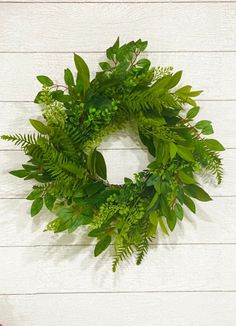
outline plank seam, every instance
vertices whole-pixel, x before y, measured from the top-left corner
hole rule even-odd
[[[0,201],[3,200],[26,200],[26,197],[0,197]],[[211,195],[212,198],[235,198],[236,196],[236,195]]]
[[[55,2],[51,1],[33,1],[35,2],[29,1],[1,1],[0,4],[6,4],[4,3],[11,4],[177,4],[185,4],[189,3],[204,4],[215,4],[236,3],[236,1],[226,1],[222,0],[210,1],[204,1],[190,0],[188,1],[134,1],[136,2],[130,1],[99,1],[101,2],[95,1],[97,2],[89,1],[84,2],[82,1],[59,1]]]
[[[87,295],[94,294],[135,294],[154,293],[152,294],[159,293],[210,293],[236,293],[235,289],[230,290],[226,290],[222,289],[223,290],[158,290],[130,291],[94,291],[88,292],[90,291],[85,291],[77,292],[79,291],[69,292],[36,292],[16,293],[0,293],[0,296],[28,296],[47,295],[72,295],[89,294]]]
[[[235,102],[236,100],[236,99],[198,99],[197,102]],[[34,101],[30,100],[0,100],[0,103],[30,103],[35,104]]]
[[[0,54],[73,54],[74,52],[78,52],[82,54],[105,54],[105,52],[103,51],[80,51],[77,49],[73,50],[75,51],[0,51]],[[144,54],[155,54],[174,53],[172,54],[179,53],[236,53],[236,50],[183,50],[171,50],[161,51],[156,50],[152,51],[145,51]],[[0,2],[0,4],[2,3],[4,2]],[[7,3],[11,3],[13,2],[9,2]]]
[[[9,248],[41,248],[47,247],[45,248],[52,247],[78,247],[95,247],[96,244],[70,244],[60,245],[54,244],[56,245],[51,244],[47,245],[48,244],[45,244],[41,245],[0,245],[0,249]],[[235,246],[236,244],[236,243],[232,242],[232,243],[223,243],[218,242],[220,243],[150,243],[149,245],[152,247],[156,247],[161,246],[165,247],[166,246]],[[114,246],[112,243],[110,246]]]
[[[138,148],[134,147],[118,148],[111,148],[101,147],[100,150],[105,151],[141,151],[148,152],[148,150],[147,149],[142,147]],[[24,151],[20,149],[0,149],[0,153],[9,152],[16,152],[16,153],[20,152],[24,153]],[[225,150],[236,150],[236,147],[225,147]]]

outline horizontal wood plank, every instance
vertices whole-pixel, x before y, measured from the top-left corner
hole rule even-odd
[[[26,200],[16,199],[0,199],[0,206],[1,215],[0,224],[0,246],[44,246],[81,245],[90,245],[94,247],[95,243],[92,238],[87,237],[87,227],[82,227],[75,232],[71,234],[66,233],[56,234],[49,232],[43,232],[47,223],[55,217],[45,209],[36,217],[33,220],[30,216],[30,208],[31,202]],[[233,197],[223,197],[225,198],[215,197],[213,201],[206,203],[197,203],[197,215],[192,214],[185,208],[185,218],[183,222],[178,222],[174,232],[167,237],[160,231],[152,244],[164,245],[175,244],[179,245],[184,244],[208,244],[221,243],[229,244],[236,243],[236,221],[235,217],[236,203]]]
[[[150,50],[174,51],[179,50],[208,50],[223,51],[236,49],[235,26],[236,2],[223,3],[184,3],[149,3],[148,6],[144,3],[49,3],[1,3],[0,14],[1,27],[0,34],[0,51],[102,51],[113,43],[119,34],[125,42],[140,37],[150,41]],[[150,26],[156,32],[150,33]]]
[[[70,326],[89,325],[104,326],[102,325],[117,326],[123,325],[128,326],[144,326],[142,325],[154,326],[158,325],[165,326],[173,325],[178,326],[200,325],[209,326],[223,325],[232,326],[236,323],[236,312],[235,307],[236,293],[127,293],[107,294],[80,294],[21,296],[6,296],[0,297],[1,315],[0,319],[4,326],[9,326],[14,325],[21,326],[25,326],[26,322],[31,326],[49,326],[53,325],[62,326],[69,324]],[[54,307],[53,313],[50,307]]]
[[[1,265],[0,282],[0,289],[3,294],[37,292],[41,293],[54,292],[80,292],[133,291],[137,290],[142,291],[221,291],[236,290],[236,245],[215,245],[207,246],[201,245],[195,246],[184,245],[180,246],[152,246],[140,267],[135,265],[133,259],[122,264],[116,273],[111,273],[112,251],[112,245],[106,253],[94,259],[92,247],[51,247],[23,248],[0,248]]]
[[[233,116],[234,118],[236,101],[227,102],[208,101],[200,102],[201,110],[197,120],[206,119],[212,121],[215,132],[215,134],[210,136],[216,138],[223,143],[226,148],[232,148],[236,147],[235,137],[236,123],[236,119],[232,119]],[[18,133],[25,134],[35,132],[28,120],[31,118],[36,119],[41,119],[40,106],[33,103],[20,102],[16,103],[11,102],[9,103],[0,103],[0,134],[16,134]],[[107,149],[140,148],[142,146],[133,133],[132,130],[122,130],[107,138],[104,141],[100,146],[100,148]],[[13,144],[13,143],[0,140],[0,150],[21,149]]]
[[[226,53],[149,53],[145,55],[151,60],[153,66],[173,66],[176,71],[183,70],[183,76],[180,85],[190,84],[195,89],[200,89],[204,90],[203,94],[198,98],[205,100],[227,100],[236,99],[235,93],[236,85],[236,81],[234,73],[236,70],[236,53],[228,52]],[[37,75],[46,75],[50,77],[57,83],[63,83],[64,68],[69,67],[75,72],[72,53],[0,53],[0,62],[2,62],[0,73],[0,101],[32,101],[40,89],[40,85],[36,78]],[[88,64],[90,68],[92,77],[96,71],[100,69],[97,63],[105,59],[104,53],[84,53],[81,54]]]
[[[0,2],[7,3],[55,3],[77,3],[100,3],[98,4],[105,3],[155,3],[174,3],[185,2],[190,3],[194,2],[198,3],[205,2],[213,3],[224,2],[232,2],[232,0],[180,0],[131,0],[0,0]]]
[[[141,149],[133,150],[128,149],[126,150],[101,150],[106,161],[108,176],[108,180],[112,183],[123,183],[124,176],[132,178],[134,173],[146,168],[147,164],[151,159],[146,152]],[[7,173],[9,171],[21,168],[21,164],[25,163],[27,159],[23,152],[11,151],[7,151],[5,152],[0,152],[0,164],[1,168],[0,175],[1,180],[0,191],[0,198],[24,198],[30,191],[33,183],[31,180],[26,182]],[[236,177],[235,168],[236,150],[226,150],[222,156],[225,170],[225,174],[222,185],[216,186],[215,181],[209,177],[208,181],[206,177],[203,181],[206,190],[213,196],[232,196],[236,195]]]

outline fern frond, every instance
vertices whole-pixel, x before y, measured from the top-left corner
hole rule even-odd
[[[147,252],[149,247],[149,243],[151,239],[152,238],[148,237],[148,231],[150,224],[150,223],[147,217],[145,216],[143,220],[142,220],[140,224],[141,236],[141,240],[139,244],[137,246],[137,253],[136,264],[139,265],[140,265],[144,257]]]
[[[215,175],[218,183],[219,185],[222,181],[223,175],[223,167],[222,160],[217,152],[211,150],[205,145],[203,141],[197,141],[196,144],[196,149],[197,149],[196,153],[196,157],[198,161],[204,168],[212,174]]]
[[[115,244],[115,252],[112,265],[112,271],[115,272],[119,263],[128,258],[132,255],[133,251],[133,250],[132,246],[126,243],[124,243],[124,239],[120,236],[119,235],[116,237]]]
[[[41,136],[33,134],[24,135],[18,134],[14,134],[16,135],[2,135],[0,138],[4,140],[13,142],[15,145],[20,146],[24,149],[28,146],[31,145],[36,145],[39,138],[43,138]]]

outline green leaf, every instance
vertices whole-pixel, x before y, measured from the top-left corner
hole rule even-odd
[[[184,220],[183,219],[184,214],[182,206],[178,203],[175,205],[174,212],[175,216],[180,220]]]
[[[107,62],[100,62],[99,65],[100,66],[102,70],[107,71],[111,69],[111,65]]]
[[[178,172],[178,175],[181,181],[186,184],[195,184],[196,182],[192,177],[188,175],[182,170]]]
[[[146,72],[150,67],[151,63],[150,60],[146,59],[141,59],[137,61],[136,65],[140,67],[142,67]]]
[[[198,130],[199,128],[203,134],[206,135],[212,134],[214,132],[212,126],[212,122],[208,120],[202,120],[198,122],[197,122],[195,126]]]
[[[169,145],[170,155],[171,161],[176,155],[177,151],[177,147],[173,142],[169,142]]]
[[[196,97],[200,95],[203,91],[204,90],[201,90],[197,91],[193,91],[188,94],[190,97]]]
[[[103,156],[99,151],[95,150],[95,171],[98,176],[105,180],[107,179],[107,173],[106,164]]]
[[[65,209],[65,207],[61,209],[57,212],[57,216],[61,218],[66,218],[70,217],[69,218],[73,216],[74,212],[74,209],[71,207],[66,207]]]
[[[155,147],[153,142],[153,138],[152,137],[148,137],[141,132],[141,130],[139,130],[139,135],[140,139],[144,145],[148,148],[149,153],[154,157],[155,155]]]
[[[38,76],[37,77],[38,81],[42,84],[48,87],[53,86],[54,83],[53,82],[49,77],[42,75]]]
[[[200,107],[198,106],[194,106],[196,107],[191,108],[188,112],[186,116],[188,120],[189,119],[190,120],[196,117],[200,110]]]
[[[25,198],[28,200],[33,200],[37,198],[41,197],[42,193],[42,189],[36,188],[37,189],[33,189],[30,194]]]
[[[94,256],[96,257],[101,254],[104,250],[106,250],[109,245],[110,245],[111,241],[111,236],[109,235],[107,235],[96,244],[94,252]]]
[[[164,234],[166,234],[168,237],[169,235],[168,231],[162,219],[162,217],[159,217],[159,224]]]
[[[185,195],[183,197],[183,201],[186,206],[195,214],[196,212],[196,207],[192,199],[189,197]]]
[[[119,36],[115,42],[112,47],[108,48],[106,51],[106,55],[109,60],[114,60],[114,56],[117,52],[117,51],[119,48]]]
[[[59,101],[63,98],[64,94],[65,93],[61,90],[54,90],[56,91],[52,91],[51,94],[52,98],[55,100]]]
[[[50,194],[48,193],[47,192],[44,198],[44,201],[45,205],[48,209],[48,210],[52,211],[56,198]]]
[[[37,166],[34,165],[22,164],[22,166],[25,170],[29,172],[34,171],[35,171],[37,170]]]
[[[185,85],[187,86],[184,86],[180,88],[175,92],[177,95],[182,94],[186,95],[189,94],[192,88],[193,87],[189,85]]]
[[[136,47],[142,52],[145,50],[148,44],[148,42],[146,41],[142,41],[140,38],[137,42],[136,40]]]
[[[212,200],[212,199],[207,192],[205,192],[202,188],[197,185],[186,185],[184,188],[185,192],[190,196],[199,200],[200,201],[208,201]]]
[[[151,209],[156,203],[158,199],[159,195],[160,194],[156,192],[153,197],[151,201],[147,207],[147,210]]]
[[[224,151],[225,149],[222,144],[218,141],[214,139],[205,139],[204,142],[207,146],[210,149],[216,151]]]
[[[65,83],[69,86],[74,86],[75,84],[73,75],[70,69],[68,68],[64,70],[64,77]]]
[[[182,71],[180,71],[176,72],[173,76],[172,74],[170,81],[167,86],[168,89],[170,89],[176,86],[179,82],[182,76]]]
[[[9,173],[17,177],[21,178],[25,178],[29,173],[28,171],[24,170],[12,170],[14,171],[10,171]]]
[[[157,175],[152,174],[148,179],[146,183],[146,186],[149,187],[154,185],[158,183],[160,183],[160,177],[161,176]]]
[[[31,208],[31,216],[33,217],[38,214],[41,210],[43,206],[43,199],[41,196],[40,198],[36,198],[33,202]]]
[[[84,187],[84,190],[89,197],[92,196],[97,193],[102,191],[103,189],[104,191],[105,186],[103,182],[97,181],[99,182],[96,182],[89,184]]]
[[[155,226],[157,226],[159,217],[158,216],[156,211],[152,211],[150,215],[149,214],[149,219],[152,225],[153,224]]]
[[[51,129],[40,121],[32,119],[29,120],[31,124],[39,133],[44,134],[49,134],[51,130]]]
[[[187,161],[192,162],[194,161],[194,158],[190,150],[183,146],[179,145],[177,147],[177,152],[181,158],[182,158]]]
[[[89,86],[90,80],[90,76],[89,69],[86,63],[85,62],[79,55],[75,54],[74,55],[74,59],[75,65],[77,69],[78,73],[77,81],[82,85],[83,90],[84,94],[87,90]]]
[[[34,100],[34,104],[35,103],[39,104],[42,100],[42,98],[43,92],[42,91],[38,92],[38,93],[35,98]]]
[[[169,228],[171,232],[173,231],[175,227],[177,222],[177,218],[175,214],[172,212],[170,216],[167,217],[167,223]]]

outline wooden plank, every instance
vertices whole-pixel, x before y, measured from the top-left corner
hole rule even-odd
[[[133,259],[122,264],[116,273],[111,273],[112,247],[104,254],[94,259],[92,247],[62,247],[0,248],[1,265],[0,282],[1,293],[14,294],[33,292],[42,293],[53,292],[75,292],[138,291],[225,291],[236,290],[236,245],[183,245],[179,246],[153,246],[140,266],[135,265]]]
[[[47,2],[53,3],[51,2],[59,3],[63,2],[64,3],[76,3],[74,2],[81,3],[103,3],[101,2],[110,3],[117,3],[115,2],[122,3],[173,3],[177,2],[176,3],[180,2],[180,0],[134,0],[105,0],[107,1],[101,0],[53,0],[0,0],[0,2],[7,3],[12,3],[10,2],[19,3],[39,3],[37,2],[44,3],[49,3]],[[199,3],[203,2],[206,2],[206,0],[181,0],[181,2],[188,2],[186,3],[193,2]],[[218,0],[207,0],[207,2],[211,3],[217,3],[220,1]],[[232,0],[224,0],[224,2],[232,2]]]
[[[19,326],[25,326],[26,322],[31,326],[48,326],[52,325],[63,326],[67,325],[69,320],[69,326],[88,325],[104,326],[102,325],[117,326],[123,325],[128,326],[141,326],[145,325],[154,326],[158,325],[165,326],[173,325],[178,326],[200,325],[209,326],[223,325],[232,326],[236,323],[236,312],[235,307],[236,293],[230,293],[124,293],[104,294],[80,294],[21,296],[6,296],[0,297],[1,315],[1,321],[4,326],[16,325]],[[55,307],[52,312],[51,306]]]
[[[236,82],[234,72],[236,69],[236,52],[217,53],[149,53],[145,55],[152,61],[153,66],[173,66],[176,70],[183,70],[183,77],[180,85],[188,84],[192,85],[194,89],[203,89],[204,93],[198,99],[211,100],[217,99],[219,100],[236,99],[234,89],[236,89]],[[64,68],[68,67],[75,71],[72,53],[0,53],[0,62],[2,62],[0,73],[0,101],[29,101],[33,100],[40,88],[40,83],[36,80],[36,76],[41,74],[50,76],[56,83],[63,83]],[[104,53],[82,53],[83,58],[86,60],[90,68],[93,77],[96,71],[100,69],[97,63],[105,59]],[[227,73],[227,78],[224,77]]]
[[[236,6],[235,2],[223,3],[184,3],[149,3],[148,7],[145,3],[83,3],[1,3],[0,18],[2,27],[0,33],[0,51],[73,51],[77,50],[84,51],[102,51],[113,43],[117,36],[121,35],[124,41],[140,37],[150,41],[150,50],[174,51],[195,50],[203,50],[220,51],[235,50],[236,46],[235,31],[235,14]],[[150,33],[150,25],[156,32]]]
[[[30,216],[30,208],[31,202],[26,200],[16,199],[0,199],[0,206],[1,215],[0,224],[0,246],[34,246],[47,245],[51,246],[72,245],[89,245],[93,246],[95,243],[92,239],[86,236],[87,232],[85,226],[72,234],[63,233],[61,234],[54,234],[50,232],[43,232],[46,224],[54,216],[45,210],[33,219]],[[198,244],[203,243],[207,244],[220,243],[236,243],[236,221],[235,217],[236,203],[233,197],[216,197],[213,201],[206,203],[197,203],[197,215],[191,214],[186,208],[185,213],[185,218],[182,223],[178,223],[174,232],[167,237],[161,231],[152,243],[163,245],[168,244]]]
[[[236,147],[235,139],[236,119],[232,119],[235,113],[235,101],[224,102],[209,101],[199,102],[202,109],[198,117],[198,120],[203,119],[211,120],[212,121],[215,132],[213,136],[223,143],[226,148],[232,148]],[[16,103],[11,102],[9,103],[0,103],[0,134],[11,134],[20,133],[25,134],[32,133],[33,129],[31,125],[28,121],[30,118],[37,119],[41,119],[40,107],[33,103],[20,102]],[[133,133],[132,130],[123,130],[105,139],[99,148],[108,149],[139,148],[142,146]],[[9,142],[0,140],[0,150],[19,149],[20,148]]]
[[[123,183],[124,176],[132,178],[133,174],[134,173],[146,168],[150,158],[147,153],[140,149],[133,150],[129,149],[125,149],[121,150],[101,150],[105,158],[108,172],[108,180],[112,183]],[[26,182],[7,173],[9,171],[21,168],[21,164],[25,163],[27,159],[23,152],[11,151],[7,151],[5,152],[0,152],[0,164],[1,168],[0,175],[1,180],[0,191],[0,198],[24,198],[30,191],[33,184],[31,180]],[[213,180],[210,177],[209,180],[203,179],[203,182],[207,191],[213,196],[232,196],[236,195],[236,183],[235,162],[236,150],[227,150],[222,154],[223,158],[225,173],[224,179],[222,185],[216,186]],[[209,184],[206,184],[208,180]]]

